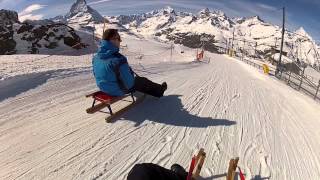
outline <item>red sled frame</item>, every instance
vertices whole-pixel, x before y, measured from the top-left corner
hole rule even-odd
[[[124,96],[118,97],[111,96],[103,92],[99,91],[91,94],[85,96],[88,97],[93,97],[93,102],[91,107],[86,110],[86,111],[88,114],[92,114],[99,111],[104,108],[107,107],[109,111],[110,116],[107,116],[105,119],[107,123],[111,122],[112,120],[118,116],[119,116],[124,113],[135,105],[142,102],[145,99],[146,95],[147,94],[142,94],[140,97],[138,93],[137,96],[138,97],[134,97],[133,92],[130,93]],[[111,108],[111,104],[121,100],[131,102],[130,104],[114,112]],[[132,100],[133,101],[127,100],[123,100],[129,96],[131,96]],[[95,103],[98,101],[100,101],[99,105]]]
[[[125,96],[117,97],[111,96],[101,91],[98,91],[91,94],[85,96],[88,97],[93,97],[93,102],[91,107],[86,110],[87,113],[92,114],[98,111],[99,111],[105,107],[107,107],[110,115],[114,115],[113,110],[112,112],[111,104],[113,104],[113,103],[123,99],[129,96],[131,96],[132,100],[132,103],[135,103],[136,101],[133,95],[133,93],[131,93]],[[102,103],[96,105],[97,100],[98,101]]]

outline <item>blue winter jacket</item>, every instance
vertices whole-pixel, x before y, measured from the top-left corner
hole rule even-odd
[[[119,48],[115,47],[112,43],[108,41],[102,40],[100,47],[97,53],[93,58],[93,70],[94,76],[96,80],[96,83],[100,90],[112,96],[122,96],[126,94],[133,87],[134,83],[134,76],[132,71],[127,61],[126,57],[119,53]]]

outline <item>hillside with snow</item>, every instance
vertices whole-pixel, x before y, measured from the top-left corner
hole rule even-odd
[[[234,49],[245,46],[249,49],[256,49],[261,57],[270,56],[277,59],[280,53],[272,53],[276,37],[278,48],[281,28],[263,21],[260,17],[240,18],[230,18],[222,12],[205,9],[196,14],[184,12],[178,12],[171,8],[162,9],[138,15],[107,17],[106,21],[99,13],[88,6],[85,0],[77,0],[66,15],[47,20],[19,22],[17,13],[4,10],[0,12],[0,45],[2,54],[18,54],[0,55],[0,179],[10,180],[18,179],[90,179],[125,180],[132,167],[138,163],[154,163],[169,169],[172,164],[177,163],[188,169],[192,158],[201,148],[205,148],[206,156],[199,180],[225,180],[230,158],[240,157],[239,165],[248,180],[318,180],[320,176],[320,120],[320,102],[292,88],[271,74],[267,75],[242,61],[222,54],[222,50],[234,35]],[[133,71],[158,83],[167,82],[168,88],[163,97],[159,99],[148,96],[142,102],[115,119],[110,123],[106,123],[107,109],[93,114],[87,114],[85,109],[92,105],[92,99],[84,96],[98,90],[92,70],[92,60],[104,27],[104,21],[110,27],[119,29],[122,41],[120,52],[126,56]],[[286,37],[284,63],[300,60],[309,63],[319,63],[318,53],[320,49],[306,32],[301,28],[294,33],[286,32]],[[205,47],[205,58],[209,62],[195,62],[197,48]],[[67,36],[85,44],[85,48],[76,49],[66,43]],[[307,66],[305,73],[313,77],[312,82],[320,81],[319,72]],[[129,98],[111,105],[115,111],[127,106]],[[260,64],[267,63],[250,59],[252,52],[248,50],[246,58]],[[29,54],[34,46],[41,54]],[[51,49],[50,42],[59,45]],[[273,72],[275,67],[268,63]],[[94,29],[96,38],[92,37]],[[4,51],[3,47],[12,49]],[[258,45],[252,48],[253,43]]]
[[[107,18],[123,25],[127,28],[137,33],[146,37],[155,37],[160,40],[167,41],[171,41],[188,46],[191,45],[201,47],[202,43],[196,35],[206,36],[212,41],[207,41],[206,46],[212,45],[206,49],[212,52],[216,52],[221,47],[225,48],[228,41],[234,40],[233,45],[235,49],[245,48],[248,54],[253,54],[256,49],[261,57],[267,57],[267,53],[274,49],[276,44],[276,49],[280,50],[281,31],[281,27],[265,22],[258,16],[251,17],[229,18],[226,14],[221,11],[210,11],[208,8],[200,11],[198,14],[194,14],[185,12],[178,12],[168,6],[167,8],[137,15],[123,15]],[[285,36],[284,52],[292,59],[296,61],[303,61],[311,65],[320,65],[319,47],[308,33],[302,27],[294,32],[286,31]]]
[[[115,25],[122,30],[147,38],[156,39],[163,42],[171,42],[193,48],[203,48],[211,52],[218,53],[224,52],[226,48],[232,48],[239,52],[243,52],[250,57],[258,57],[262,59],[267,59],[274,58],[274,53],[279,53],[281,37],[281,27],[264,22],[259,16],[230,18],[224,12],[216,10],[212,11],[207,8],[202,10],[196,14],[185,12],[178,12],[170,7],[141,14],[131,15],[123,15],[108,17],[104,17],[95,10],[90,7],[85,0],[77,0],[71,7],[68,13],[56,17],[49,20],[44,20],[36,23],[49,24],[53,22],[60,24],[64,24],[77,30],[87,31],[92,34],[94,30],[101,37],[104,25],[111,26]],[[293,61],[299,64],[303,62],[315,67],[320,67],[320,46],[316,44],[312,37],[301,27],[294,32],[286,31],[285,36],[284,51],[284,55]],[[57,42],[52,42],[33,45],[33,46],[56,47]],[[50,37],[51,30],[44,34]],[[28,49],[25,44],[18,42],[26,49]],[[73,37],[78,33],[69,32]],[[57,36],[66,32],[60,31]],[[37,39],[37,42],[41,40]],[[278,61],[278,59],[273,60]]]
[[[51,19],[35,20],[26,20],[23,22],[19,22],[18,17],[18,13],[10,10],[0,10],[0,48],[1,46],[0,54],[22,54],[26,53],[37,54],[67,54],[77,49],[85,48],[87,52],[92,53],[92,49],[97,49],[93,43],[92,45],[93,39],[92,33],[96,24],[98,28],[102,27],[104,22],[108,21],[95,10],[88,6],[86,0],[77,0],[71,7],[69,11],[66,15],[61,15]]]
[[[222,55],[205,53],[211,60],[210,64],[192,62],[194,58],[194,50],[180,46],[186,53],[174,52],[171,60],[169,44],[142,39],[122,33],[124,47],[122,52],[127,55],[130,64],[135,72],[156,82],[166,81],[169,87],[162,99],[148,97],[142,102],[108,125],[104,120],[106,115],[105,110],[92,115],[86,114],[85,109],[91,105],[92,100],[84,97],[89,93],[97,90],[91,68],[91,55],[75,56],[14,55],[10,56],[0,56],[0,76],[4,77],[0,84],[0,179],[95,179],[124,180],[135,163],[152,162],[168,168],[174,163],[178,163],[187,169],[192,157],[202,146],[208,154],[201,173],[202,179],[225,179],[229,159],[236,156],[240,157],[239,165],[245,173],[247,179],[285,179],[298,180],[305,179],[316,180],[320,175],[320,147],[318,130],[320,126],[320,108],[319,103],[287,86],[271,76],[267,76],[238,60]],[[124,101],[113,105],[114,109],[121,108],[128,102]],[[136,56],[140,54],[144,55],[142,59]],[[141,52],[140,48],[146,50]]]

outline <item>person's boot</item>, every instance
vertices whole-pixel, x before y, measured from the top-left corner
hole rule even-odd
[[[171,171],[175,172],[177,174],[182,177],[187,177],[188,174],[184,168],[178,164],[173,164],[171,167]]]
[[[167,84],[168,83],[164,82],[161,84],[163,92],[167,90]]]
[[[161,96],[159,97],[163,97],[164,93],[167,89],[167,83],[165,82],[164,81],[161,85],[161,91],[160,89]]]

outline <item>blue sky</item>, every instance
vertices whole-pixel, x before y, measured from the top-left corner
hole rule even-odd
[[[130,14],[141,13],[168,6],[170,6],[176,9],[195,13],[204,8],[223,10],[229,17],[258,15],[263,19],[274,24],[281,25],[282,17],[281,7],[285,6],[287,10],[286,13],[287,26],[290,30],[294,30],[301,26],[303,26],[308,33],[312,35],[317,42],[320,42],[320,0],[237,0],[157,0],[87,0],[87,3],[103,15],[109,15]],[[53,17],[57,15],[62,15],[66,14],[75,0],[0,0],[0,9],[9,9],[17,11],[26,18],[33,18],[35,19]]]

